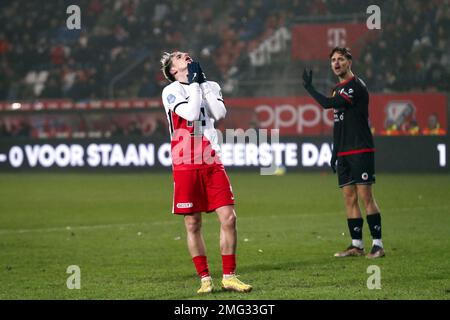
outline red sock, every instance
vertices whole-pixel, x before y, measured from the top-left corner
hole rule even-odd
[[[222,259],[223,273],[225,275],[230,275],[235,274],[236,266],[236,255],[232,254],[230,255],[222,255]]]
[[[203,278],[209,276],[209,273],[207,261],[207,257],[205,256],[197,256],[192,258],[193,261],[198,274],[199,274],[200,278]]]

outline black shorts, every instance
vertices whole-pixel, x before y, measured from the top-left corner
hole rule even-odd
[[[375,183],[374,152],[368,152],[366,153],[355,154],[343,156],[338,157],[337,166],[337,170],[339,187],[341,188],[344,186],[354,184],[371,184]]]

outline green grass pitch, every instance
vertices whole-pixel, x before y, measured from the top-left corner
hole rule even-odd
[[[237,201],[238,229],[238,273],[244,281],[252,284],[255,288],[249,295],[218,291],[206,296],[197,296],[199,282],[186,247],[183,218],[171,215],[172,195],[171,173],[145,174],[0,174],[0,299],[302,299],[450,299],[450,175],[401,175],[379,174],[375,189],[375,196],[381,208],[383,223],[383,239],[387,254],[385,258],[371,261],[364,258],[335,259],[333,253],[346,247],[349,241],[341,193],[336,184],[336,177],[330,174],[304,174],[288,172],[285,176],[261,176],[256,173],[229,173]],[[217,288],[220,284],[221,266],[219,247],[219,224],[215,214],[204,215],[204,235],[207,247],[209,264]],[[70,275],[66,271],[69,265],[78,265],[81,271],[81,290],[69,290],[65,282]],[[376,264],[381,270],[381,289],[368,290],[367,285],[367,267]],[[370,248],[371,242],[368,226],[364,223],[364,237],[366,249]]]

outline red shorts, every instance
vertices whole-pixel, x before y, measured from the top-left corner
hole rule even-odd
[[[173,214],[188,214],[202,212],[210,212],[220,207],[228,205],[234,205],[234,198],[229,180],[223,165],[217,165],[202,169],[186,170],[181,170],[173,171],[174,185]]]

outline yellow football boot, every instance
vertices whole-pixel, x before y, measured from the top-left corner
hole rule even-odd
[[[201,286],[199,290],[196,292],[199,294],[211,293],[212,292],[214,288],[212,280],[202,280],[201,282]]]
[[[249,292],[252,290],[252,286],[244,283],[237,278],[238,277],[234,275],[231,277],[222,279],[222,288],[226,290],[238,292]]]

